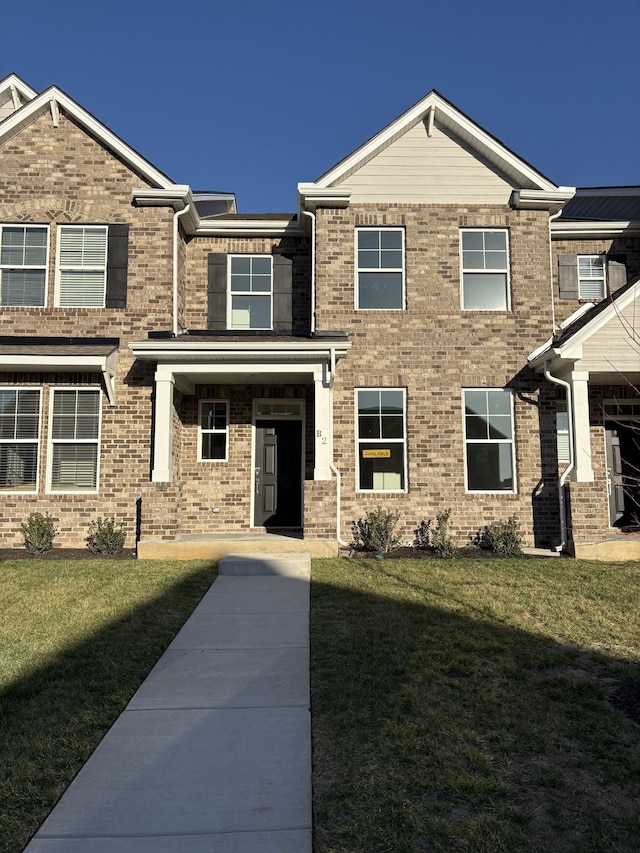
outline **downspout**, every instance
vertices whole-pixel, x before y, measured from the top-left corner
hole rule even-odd
[[[315,334],[316,326],[316,308],[315,304],[316,290],[316,218],[315,213],[306,210],[302,210],[303,215],[308,215],[311,219],[311,305],[310,332],[312,338]]]
[[[559,498],[561,529],[561,544],[554,549],[560,553],[566,547],[568,538],[567,531],[566,501],[565,484],[567,477],[573,469],[575,461],[574,456],[573,417],[573,408],[572,389],[570,383],[557,377],[552,376],[550,372],[550,363],[547,359],[545,362],[544,373],[545,378],[552,383],[564,387],[566,391],[568,426],[569,456],[569,463],[561,475],[559,481]]]
[[[178,316],[178,238],[179,234],[178,230],[179,218],[190,211],[190,204],[188,204],[181,210],[175,211],[173,217],[173,268],[172,275],[173,297],[173,314],[172,331],[173,337],[177,337],[179,333]]]
[[[341,473],[331,459],[330,469],[336,477],[336,539],[339,545],[343,547],[348,547],[348,543],[342,539],[340,534],[341,530]],[[333,441],[334,437],[333,432],[333,389],[336,361],[335,348],[330,348],[330,372],[329,383],[331,398],[330,396],[331,413],[332,411],[330,440],[331,444],[331,455],[333,458]]]
[[[553,337],[556,333],[555,297],[554,292],[554,270],[553,259],[551,222],[561,216],[564,208],[560,208],[557,212],[549,217],[548,227],[549,239],[549,255],[550,277],[551,304],[552,324],[551,334]]]

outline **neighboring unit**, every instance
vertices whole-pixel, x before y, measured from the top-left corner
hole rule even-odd
[[[419,522],[448,507],[461,545],[493,522],[517,516],[529,545],[570,549],[615,538],[639,523],[640,360],[637,311],[640,268],[640,187],[578,189],[556,186],[434,91],[313,183],[299,183],[297,214],[240,215],[232,193],[198,192],[174,183],[55,86],[39,95],[13,74],[0,83],[0,489],[4,505],[0,536],[6,545],[19,544],[18,526],[33,510],[48,511],[57,519],[59,545],[82,546],[91,519],[113,515],[143,555],[163,541],[167,555],[190,537],[272,531],[331,545],[350,540],[351,523],[379,505],[399,511],[402,541],[411,540]]]

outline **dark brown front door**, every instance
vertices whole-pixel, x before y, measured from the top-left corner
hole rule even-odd
[[[254,474],[254,525],[268,527],[302,527],[302,422],[295,420],[272,420],[262,419],[256,421],[256,444]]]

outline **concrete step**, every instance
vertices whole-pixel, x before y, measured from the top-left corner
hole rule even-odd
[[[219,575],[226,576],[245,576],[272,575],[288,577],[308,577],[310,572],[311,558],[310,552],[291,552],[289,553],[257,555],[253,554],[230,554],[221,560],[219,566]]]

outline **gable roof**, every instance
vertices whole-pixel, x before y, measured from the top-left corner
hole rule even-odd
[[[0,82],[0,93],[10,91],[12,86],[15,90],[23,93],[26,101],[9,115],[0,121],[0,144],[13,137],[43,114],[50,111],[55,125],[59,108],[78,125],[152,186],[159,188],[168,188],[174,185],[173,181],[155,167],[87,111],[56,86],[52,86],[38,95],[13,73]]]
[[[318,178],[313,184],[317,187],[327,188],[342,182],[421,121],[426,121],[428,125],[436,121],[451,132],[490,163],[513,180],[515,185],[525,189],[552,192],[558,192],[559,187],[465,115],[434,89],[428,94],[382,130]]]
[[[589,338],[622,313],[632,302],[640,297],[640,278],[620,288],[607,299],[595,304],[581,308],[561,326],[559,332],[528,356],[528,365],[534,369],[541,369],[546,361],[554,359],[574,359],[578,350]]]

